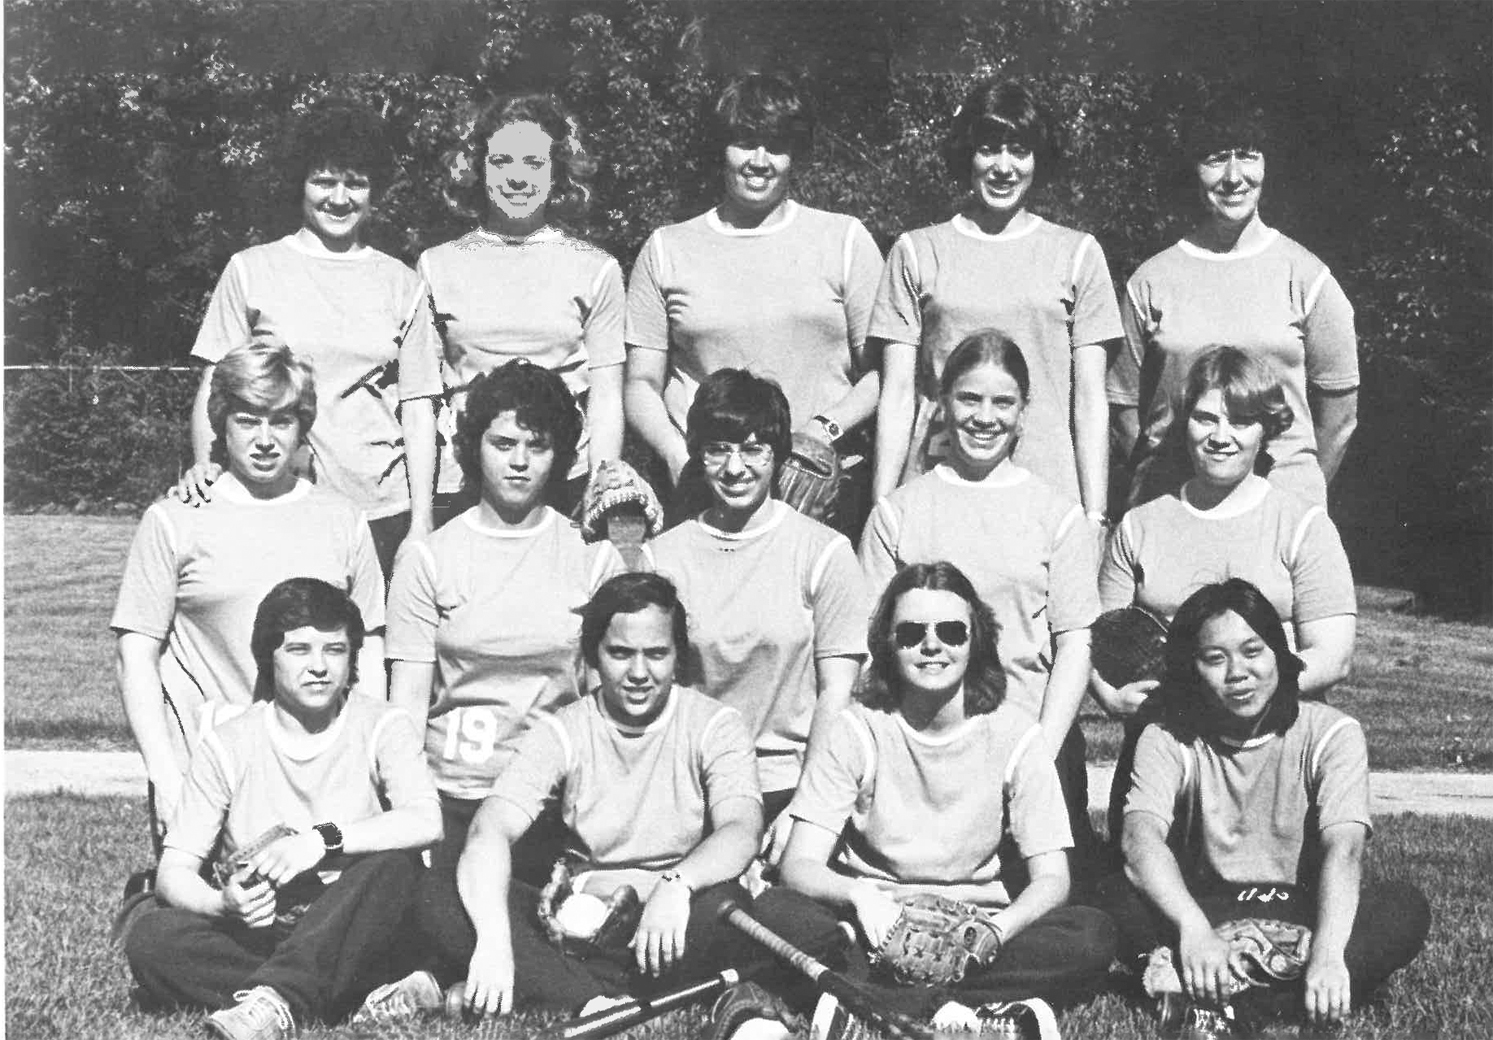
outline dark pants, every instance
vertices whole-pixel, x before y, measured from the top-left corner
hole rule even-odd
[[[951,987],[900,986],[889,982],[879,987],[893,1007],[925,1021],[950,998],[971,1005],[1036,997],[1061,1006],[1088,1000],[1104,986],[1115,946],[1115,926],[1105,914],[1088,907],[1066,906],[1050,912],[1009,940],[992,966],[970,972],[961,982]],[[791,889],[777,886],[758,898],[751,913],[764,925],[804,951],[825,958],[833,966],[839,958],[831,953],[841,942],[836,911]],[[843,955],[844,969],[853,979],[870,979],[869,960],[858,941]]]
[[[411,513],[407,511],[395,515],[369,520],[369,525],[375,549],[384,578],[386,591],[392,578],[394,562],[399,548],[409,533],[411,522]]]
[[[1430,925],[1430,907],[1421,892],[1406,883],[1388,882],[1367,885],[1361,890],[1358,911],[1344,952],[1351,983],[1353,1005],[1360,1006],[1392,973],[1410,962],[1423,947]],[[1175,946],[1179,938],[1174,927],[1134,885],[1121,875],[1113,875],[1100,883],[1097,902],[1110,914],[1119,930],[1118,957],[1126,963],[1140,958],[1159,946]],[[1315,903],[1308,892],[1294,888],[1292,899],[1263,904],[1240,898],[1241,891],[1273,888],[1269,885],[1229,886],[1193,894],[1209,921],[1215,924],[1246,917],[1283,919],[1315,927]],[[1285,988],[1288,1000],[1272,1009],[1274,1014],[1301,1009],[1300,983]]]
[[[240,921],[214,918],[162,904],[140,914],[125,939],[125,954],[135,977],[147,996],[168,1006],[229,1007],[236,1003],[234,992],[268,985],[284,998],[299,1024],[315,1020],[334,1022],[356,1008],[371,989],[399,977],[405,966],[392,955],[404,938],[419,864],[418,853],[402,850],[367,855],[353,864],[311,904],[289,935],[277,941],[275,928],[249,928]]]

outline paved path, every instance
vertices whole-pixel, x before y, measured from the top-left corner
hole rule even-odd
[[[49,751],[6,750],[4,776],[6,797],[65,791],[89,796],[112,795],[141,795],[145,789],[144,770],[138,755],[131,752]],[[1407,773],[1374,773],[1371,778],[1372,812],[1382,814],[1409,812],[1438,815],[1461,814],[1493,819],[1493,774]],[[1089,766],[1090,802],[1093,807],[1106,806],[1113,765]]]

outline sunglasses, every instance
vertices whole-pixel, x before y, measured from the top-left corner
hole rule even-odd
[[[949,620],[932,623],[924,622],[906,621],[896,624],[893,630],[893,638],[898,648],[907,649],[919,646],[925,640],[930,624],[938,641],[947,647],[956,647],[964,645],[969,640],[969,626],[964,620]]]

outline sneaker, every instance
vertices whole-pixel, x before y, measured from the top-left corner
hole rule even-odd
[[[788,1040],[801,1025],[800,1017],[794,1013],[779,999],[754,982],[748,981],[738,983],[727,988],[716,1001],[712,1009],[710,1040]]]
[[[371,991],[352,1020],[352,1024],[366,1024],[397,1020],[440,1011],[443,1005],[444,995],[434,976],[429,971],[419,970],[397,981],[380,986]]]
[[[235,993],[236,1006],[211,1013],[207,1021],[208,1034],[223,1040],[285,1040],[295,1034],[295,1023],[288,1004],[280,994],[268,986],[259,986],[249,990]]]
[[[1226,1004],[1221,1008],[1189,1003],[1183,1012],[1179,1036],[1179,1040],[1226,1040],[1230,1038],[1241,1038],[1249,1035],[1249,1030],[1242,1028],[1236,1019],[1232,1008]]]
[[[875,1034],[867,1025],[847,1012],[840,1004],[837,998],[828,993],[822,993],[818,1001],[810,1025],[809,1040],[871,1040]]]
[[[1003,1038],[1001,1040],[1061,1040],[1055,1013],[1049,1004],[1039,997],[1008,1002],[985,1004],[976,1009],[980,1035]]]

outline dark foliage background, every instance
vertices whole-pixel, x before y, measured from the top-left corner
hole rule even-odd
[[[1066,169],[1033,204],[1044,216],[1094,232],[1106,249],[1117,284],[1187,225],[1189,195],[1179,190],[1172,146],[1177,123],[1210,95],[1252,92],[1284,132],[1270,159],[1265,218],[1326,259],[1356,307],[1363,367],[1359,431],[1332,500],[1362,580],[1412,585],[1449,610],[1493,607],[1493,444],[1493,185],[1489,109],[1493,99],[1493,6],[1480,2],[1212,2],[1185,0],[654,2],[635,0],[327,0],[8,0],[6,8],[5,363],[181,364],[217,275],[231,252],[292,230],[274,164],[276,137],[290,112],[326,94],[356,97],[384,112],[400,157],[400,173],[381,195],[374,244],[406,259],[462,230],[439,203],[439,153],[451,143],[458,105],[494,89],[552,88],[578,112],[601,162],[596,204],[580,231],[629,264],[651,228],[704,209],[713,191],[700,147],[700,109],[725,77],[751,68],[787,72],[817,97],[824,129],[797,189],[805,201],[861,216],[884,247],[902,230],[945,217],[959,190],[937,161],[937,141],[970,77],[985,71],[1027,79],[1045,100],[1065,135]],[[99,372],[66,385],[12,372],[6,386],[7,506],[145,501],[186,452],[182,379]]]

